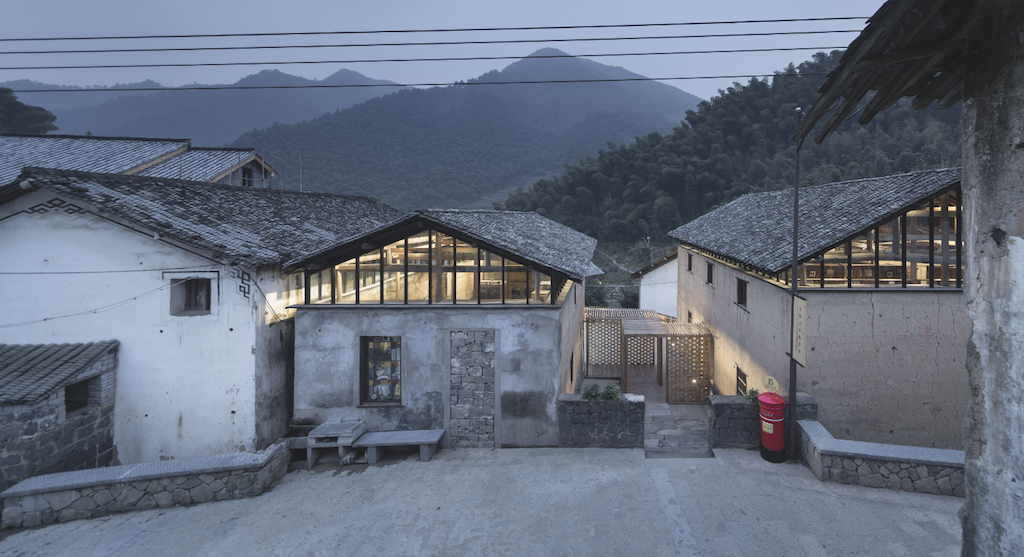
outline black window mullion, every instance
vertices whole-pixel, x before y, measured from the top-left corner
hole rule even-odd
[[[457,267],[457,241],[454,236],[450,236],[451,240],[451,250],[452,258],[451,262],[452,274],[452,304],[457,305],[457,288],[458,284],[457,275],[458,270]]]
[[[874,255],[874,288],[880,288],[879,274],[880,268],[879,262],[880,254],[880,227],[876,227],[874,230],[874,242],[875,246]]]
[[[311,279],[310,281],[311,274],[310,270],[304,273],[305,293],[304,298],[304,302],[307,306],[311,304]]]
[[[907,215],[906,213],[899,217],[900,227],[900,238],[901,260],[902,267],[901,278],[901,288],[907,288],[907,237],[906,227],[907,221]]]
[[[846,256],[847,254],[846,270],[847,288],[852,288],[852,271],[853,267],[852,262],[853,262],[852,253],[852,240],[848,240],[846,243]]]
[[[404,241],[403,268],[403,284],[404,286],[403,303],[408,305],[408,273],[409,275],[408,267],[409,255],[408,244],[408,237],[406,237]]]
[[[506,297],[505,295],[506,283],[505,260],[502,256],[501,261],[502,261],[501,274],[501,303],[504,304],[506,303]]]
[[[360,295],[362,279],[360,269],[360,256],[357,255],[355,258],[355,304],[358,305],[360,304]]]
[[[934,200],[929,203],[929,215],[928,219],[929,225],[929,259],[928,268],[929,288],[935,288],[935,265],[934,263],[935,247],[934,241],[935,235]]]
[[[379,295],[379,303],[384,304],[385,291],[384,280],[384,249],[382,246],[379,250]]]
[[[432,230],[428,232],[428,261],[427,259],[428,267],[428,304],[432,304],[434,296],[433,287],[433,243],[435,234]]]
[[[819,288],[825,288],[825,261],[824,254],[819,255]]]
[[[481,273],[480,266],[481,250],[478,246],[477,249],[476,254],[475,285],[477,304],[481,304]]]
[[[961,245],[962,243],[962,222],[961,218],[963,198],[962,193],[962,189],[959,184],[956,189],[957,194],[956,217],[956,285],[958,289],[962,287]]]
[[[338,293],[337,276],[334,266],[330,266],[327,271],[330,273],[331,293],[331,303],[332,305],[337,303],[337,291]]]

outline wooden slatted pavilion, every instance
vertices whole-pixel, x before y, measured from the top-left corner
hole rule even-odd
[[[665,401],[671,403],[705,402],[710,391],[711,363],[711,335],[709,330],[701,324],[671,322],[652,310],[601,308],[587,307],[585,313],[587,378],[620,379],[622,391],[648,395],[659,394],[663,386]],[[631,376],[636,380],[630,385]]]

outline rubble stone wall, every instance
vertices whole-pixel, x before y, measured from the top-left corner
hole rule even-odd
[[[494,425],[495,345],[495,331],[452,331],[451,335],[450,402],[450,427],[448,443],[450,448],[493,448],[495,439]]]
[[[558,447],[567,447],[642,448],[644,444],[645,428],[645,402],[616,401],[584,401],[580,395],[563,394],[558,397],[557,405],[558,421]]]

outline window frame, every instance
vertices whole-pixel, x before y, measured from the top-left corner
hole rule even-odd
[[[749,285],[748,281],[742,279],[737,277],[737,281],[736,304],[742,308],[747,309],[748,293],[748,289]]]
[[[359,402],[358,407],[398,407],[403,406],[401,390],[402,376],[401,356],[402,348],[401,336],[389,335],[361,335],[359,339]],[[397,347],[388,347],[392,351],[397,350],[397,360],[394,359],[394,354],[387,360],[391,369],[396,361],[398,370],[397,389],[390,387],[391,397],[397,397],[397,400],[377,400],[378,392],[371,393],[370,360],[370,343],[379,342],[398,343]],[[395,373],[391,372],[389,379],[389,388],[394,378]]]
[[[199,272],[164,272],[161,279],[168,282],[168,311],[167,315],[171,317],[198,317],[210,315],[216,315],[219,304],[219,271],[203,271]],[[194,284],[206,283],[207,287],[203,289],[207,298],[206,309],[185,309],[188,307],[179,305],[183,296],[190,296],[187,285],[192,281],[198,281]]]
[[[749,389],[748,376],[737,364],[736,369],[736,386],[737,396],[746,396],[747,392]],[[744,389],[740,390],[741,378]]]
[[[710,286],[714,286],[714,263],[708,260],[707,265],[707,269],[706,284]]]
[[[691,253],[687,253],[687,271],[691,273],[693,272],[693,254]]]

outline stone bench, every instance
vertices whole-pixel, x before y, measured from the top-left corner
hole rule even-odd
[[[364,421],[344,421],[342,422],[330,422],[322,424],[310,431],[307,437],[307,469],[311,469],[319,458],[320,454],[324,449],[337,448],[339,455],[339,465],[343,465],[351,461],[354,455],[349,449],[355,441],[365,432],[366,428]]]
[[[418,445],[420,449],[420,461],[429,461],[436,449],[437,444],[445,432],[442,428],[433,430],[420,430],[364,433],[351,446],[355,448],[366,448],[367,460],[369,464],[375,464],[383,453],[385,447],[394,446],[405,446]]]

